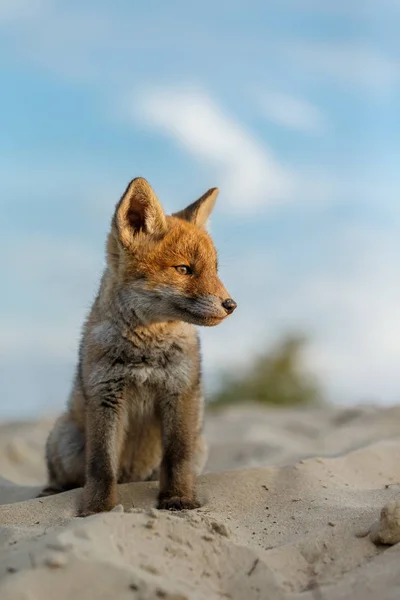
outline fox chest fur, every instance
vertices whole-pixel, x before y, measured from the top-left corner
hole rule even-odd
[[[144,328],[121,331],[111,321],[105,321],[93,326],[88,325],[84,338],[86,342],[81,353],[80,384],[84,393],[88,389],[90,397],[104,397],[104,388],[108,386],[112,394],[117,387],[130,415],[135,415],[154,412],[162,402],[172,401],[175,396],[182,396],[188,391],[200,387],[200,353],[198,333],[192,325],[183,323],[173,323]]]

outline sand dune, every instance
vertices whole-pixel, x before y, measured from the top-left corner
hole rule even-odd
[[[156,483],[129,484],[119,487],[120,504],[113,512],[82,519],[75,516],[81,493],[80,489],[44,499],[33,499],[44,477],[43,446],[50,421],[0,426],[0,573],[0,599],[128,599],[211,600],[225,598],[251,600],[340,600],[393,600],[400,597],[400,545],[382,545],[381,541],[392,544],[400,541],[400,455],[400,408],[380,410],[368,406],[350,410],[326,407],[306,410],[263,410],[248,407],[208,416],[207,431],[212,447],[206,474],[199,479],[199,495],[203,508],[185,513],[169,513],[155,510]]]

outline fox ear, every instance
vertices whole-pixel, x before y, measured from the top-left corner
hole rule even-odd
[[[208,219],[213,209],[219,192],[219,188],[210,188],[203,196],[183,210],[173,214],[173,216],[187,221],[201,227],[205,227]]]
[[[156,235],[161,235],[165,232],[167,228],[165,216],[161,205],[155,193],[148,182],[143,178],[139,177],[132,180],[129,184],[116,208],[115,219],[120,239],[125,245],[129,245],[134,235],[140,232]]]

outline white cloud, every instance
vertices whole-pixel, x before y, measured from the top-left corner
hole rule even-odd
[[[149,124],[169,134],[196,158],[216,168],[216,174],[219,184],[232,207],[244,210],[262,205],[268,205],[289,199],[292,193],[292,174],[273,156],[272,152],[258,142],[248,131],[232,118],[227,116],[219,106],[204,92],[192,90],[171,90],[165,89],[148,93],[141,97],[134,111],[137,118],[137,113],[146,118]]]
[[[307,132],[318,132],[324,129],[326,125],[326,119],[320,110],[315,106],[306,100],[298,98],[279,92],[268,92],[261,97],[260,106],[263,113],[266,118],[274,122],[287,128]]]
[[[264,209],[279,208],[290,203],[303,209],[320,209],[337,203],[338,199],[348,199],[353,202],[358,198],[375,201],[376,195],[384,189],[387,196],[387,184],[373,174],[368,177],[364,173],[338,172],[321,168],[284,164],[262,143],[232,117],[226,115],[223,109],[206,93],[194,90],[180,88],[172,90],[168,88],[150,92],[129,100],[128,108],[119,106],[120,111],[127,112],[136,126],[143,123],[169,136],[210,171],[215,179],[215,185],[221,188],[222,207],[247,216],[259,215]],[[322,126],[325,120],[322,114],[308,103],[285,97],[286,104],[280,116],[293,126],[307,128]],[[274,109],[278,112],[278,100],[276,96]],[[297,107],[290,116],[290,106]]]

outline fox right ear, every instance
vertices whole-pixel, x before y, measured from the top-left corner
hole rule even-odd
[[[133,236],[140,232],[156,235],[161,235],[165,232],[167,228],[165,216],[159,200],[150,185],[144,178],[138,177],[131,181],[118,204],[116,208],[115,216],[115,220],[119,236],[123,244],[127,246],[132,242]]]
[[[200,227],[205,227],[209,217],[213,209],[219,192],[219,188],[210,188],[203,196],[183,210],[173,214],[173,216],[190,222]]]

